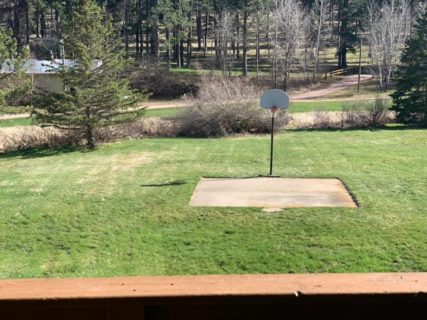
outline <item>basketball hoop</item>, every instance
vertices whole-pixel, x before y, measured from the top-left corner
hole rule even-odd
[[[260,105],[261,107],[269,110],[271,117],[271,136],[270,159],[270,176],[274,175],[273,174],[273,164],[274,132],[274,120],[278,113],[282,109],[287,109],[289,105],[289,97],[286,93],[281,90],[275,89],[266,91],[261,97],[260,100]]]
[[[275,106],[273,106],[268,109],[272,118],[275,118],[280,110],[280,108]]]

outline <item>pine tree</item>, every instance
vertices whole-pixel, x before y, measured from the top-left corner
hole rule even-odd
[[[121,77],[124,66],[123,54],[118,48],[118,40],[113,29],[111,21],[106,20],[102,9],[91,0],[81,1],[79,7],[74,8],[72,18],[64,28],[64,40],[67,54],[75,60],[75,66],[61,66],[58,71],[64,83],[64,92],[60,93],[45,92],[38,94],[35,104],[33,115],[37,123],[41,125],[53,126],[69,130],[78,130],[82,132],[89,148],[95,148],[96,144],[94,132],[95,128],[133,121],[142,115],[143,110],[133,108],[145,97],[130,90],[128,81]]]
[[[27,50],[23,50],[19,53],[17,48],[17,44],[14,38],[8,33],[0,30],[0,69],[4,68],[10,71],[0,74],[0,81],[4,80],[11,75],[19,72],[22,68],[26,58],[28,54]]]
[[[17,54],[17,48],[16,43],[12,37],[6,32],[0,30],[0,68],[3,63],[11,62],[9,61],[12,60],[16,58]]]
[[[397,80],[397,90],[392,94],[393,102],[392,110],[396,111],[397,115],[397,121],[406,124],[427,127],[427,11],[423,16],[419,18],[415,27],[412,37],[408,39],[401,60],[401,64],[396,72]]]

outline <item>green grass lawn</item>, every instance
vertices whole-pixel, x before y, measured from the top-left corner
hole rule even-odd
[[[185,109],[186,108],[180,107],[173,107],[171,108],[167,108],[151,109],[147,109],[145,113],[145,116],[148,117],[159,117],[163,118],[172,117],[176,115],[181,111]]]
[[[222,139],[157,139],[129,140],[103,145],[94,152],[65,150],[35,151],[0,156],[0,278],[183,274],[345,272],[427,271],[427,165],[427,130],[399,130],[391,128],[377,131],[289,131],[276,137],[275,173],[285,177],[339,177],[346,183],[361,205],[358,209],[332,208],[307,208],[287,209],[279,213],[267,213],[258,208],[193,208],[188,205],[193,191],[201,176],[214,177],[249,177],[268,173],[269,136],[238,137]]]
[[[345,104],[352,103],[352,101],[348,102],[349,101],[312,101],[308,102],[291,102],[289,110],[289,112],[294,113],[300,112],[321,111],[342,111],[344,103]]]
[[[31,125],[31,119],[29,118],[19,118],[17,119],[12,119],[4,120],[0,120],[0,128],[12,127],[17,126],[26,126]]]

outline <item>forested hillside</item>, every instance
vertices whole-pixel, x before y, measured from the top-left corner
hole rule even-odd
[[[126,57],[136,60],[140,67],[155,66],[163,68],[184,68],[220,70],[226,75],[238,71],[240,75],[268,76],[276,86],[286,89],[293,74],[295,78],[302,77],[307,81],[316,82],[325,72],[348,67],[350,57],[356,67],[363,52],[364,61],[380,79],[381,89],[387,89],[390,77],[399,57],[402,46],[411,31],[411,24],[426,6],[427,0],[207,0],[98,0],[106,15],[112,17]],[[2,29],[8,32],[15,41],[18,52],[30,47],[31,56],[40,59],[61,58],[63,22],[71,18],[72,12],[86,0],[0,0]],[[65,43],[65,55],[67,55],[67,43]],[[381,54],[385,50],[391,54]]]

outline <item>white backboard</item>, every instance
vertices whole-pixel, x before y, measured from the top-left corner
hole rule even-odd
[[[272,90],[268,90],[261,96],[260,101],[260,106],[263,108],[271,109],[269,108],[276,107],[282,109],[287,109],[289,106],[290,99],[288,95],[283,91],[278,89],[270,89]]]

